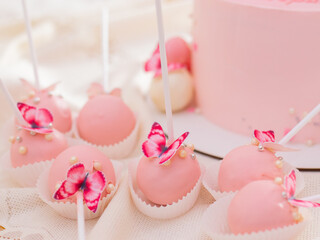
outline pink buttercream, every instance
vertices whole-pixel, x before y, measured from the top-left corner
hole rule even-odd
[[[110,145],[118,143],[128,137],[132,132],[134,128],[136,123],[136,119],[134,113],[130,109],[123,101],[120,97],[111,95],[98,95],[87,102],[82,109],[79,114],[77,121],[77,126],[80,137],[87,141],[97,145]]]
[[[159,158],[148,158],[143,156],[140,161],[137,168],[137,183],[140,189],[146,197],[148,199],[154,203],[161,205],[171,204],[181,199],[191,191],[199,179],[201,172],[199,164],[197,160],[191,158],[192,150],[188,148],[181,147],[180,150],[184,148],[187,154],[185,158],[181,158],[179,155],[179,149],[170,161],[172,163],[167,166],[159,164]]]
[[[227,154],[221,163],[219,172],[218,181],[219,187],[221,191],[235,191],[239,190],[247,184],[253,181],[260,180],[274,180],[275,177],[283,177],[283,173],[281,169],[277,168],[276,164],[275,164],[278,159],[275,154],[270,151],[266,149],[259,151],[258,146],[252,145],[239,146],[241,147],[236,148]]]
[[[228,223],[231,231],[235,234],[244,233],[248,233],[272,229],[294,224],[293,212],[297,211],[282,195],[284,189],[282,186],[278,185],[272,181],[263,180],[259,181],[251,182],[240,190],[231,201],[228,211]]]
[[[49,91],[45,90],[41,90],[43,91],[36,91],[34,97],[28,99],[23,103],[39,108],[44,108],[48,109],[51,113],[53,117],[53,127],[63,133],[65,133],[71,130],[72,124],[72,120],[71,111],[69,107],[62,97],[49,94]],[[40,100],[37,104],[35,101],[38,97]]]
[[[11,147],[11,161],[12,167],[19,167],[24,165],[31,164],[42,161],[50,160],[54,158],[64,150],[68,147],[67,141],[63,134],[55,130],[47,135],[51,136],[51,140],[47,140],[45,134],[41,134],[31,135],[30,131],[22,129],[16,132],[16,136],[18,136],[22,139],[19,141],[15,140]],[[19,149],[22,147],[26,147],[26,152],[23,154],[19,153]]]
[[[197,102],[204,116],[214,123],[231,131],[247,135],[254,129],[272,129],[278,133],[283,133],[285,129],[294,127],[304,114],[304,112],[312,110],[320,101],[319,89],[320,85],[320,73],[318,64],[320,60],[320,35],[318,31],[320,19],[320,2],[309,0],[288,1],[284,0],[195,0],[193,37],[197,48],[192,57],[192,69],[194,76]],[[310,139],[315,143],[320,141],[320,116],[318,116],[295,136],[294,142],[305,142]],[[293,109],[295,113],[290,113],[289,109]]]
[[[83,163],[87,172],[92,173],[98,169],[95,169],[94,168],[94,162],[99,162],[101,165],[101,169],[99,169],[105,176],[107,185],[111,183],[115,185],[116,182],[114,169],[111,162],[104,154],[94,147],[87,145],[79,145],[70,147],[57,156],[52,165],[50,169],[48,185],[49,189],[53,196],[57,189],[56,188],[57,184],[61,184],[66,178],[69,169],[73,164],[69,162],[72,157],[76,157],[78,163]],[[72,201],[76,201],[76,196],[71,196],[68,200]],[[107,190],[105,189],[102,194],[102,197],[107,194]]]

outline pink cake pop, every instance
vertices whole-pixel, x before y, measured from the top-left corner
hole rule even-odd
[[[72,124],[72,118],[71,111],[68,105],[61,96],[57,96],[53,94],[53,90],[55,89],[56,85],[55,83],[47,88],[40,90],[35,89],[34,87],[30,85],[27,81],[22,79],[23,84],[28,87],[29,91],[29,95],[27,99],[25,99],[23,103],[40,108],[45,108],[49,110],[52,114],[54,119],[53,123],[53,127],[59,131],[65,133],[71,130]]]
[[[75,192],[79,190],[80,187],[73,186],[73,184],[86,182],[83,176],[88,175],[87,188],[92,183],[89,177],[103,179],[104,187],[92,187],[92,192],[96,189],[100,189],[99,196],[97,195],[91,197],[91,203],[87,201],[87,205],[90,210],[96,210],[97,205],[93,205],[93,197],[98,202],[100,198],[103,198],[113,190],[116,183],[114,168],[111,162],[104,154],[94,147],[86,145],[71,146],[56,157],[50,169],[48,184],[50,191],[56,200],[63,200],[72,202],[76,202]],[[84,199],[86,199],[85,187],[84,190]],[[89,193],[88,196],[93,193]]]
[[[291,150],[280,145],[274,142],[275,140],[273,131],[261,131],[255,130],[254,132],[255,138],[253,144],[249,145],[241,146],[228,153],[222,161],[220,166],[218,180],[219,187],[221,191],[235,191],[239,190],[247,184],[253,181],[260,180],[274,180],[281,183],[283,177],[282,164],[282,157],[278,157],[275,155],[275,151],[287,151]]]
[[[143,143],[142,148],[145,156],[142,157],[137,168],[137,182],[140,189],[146,197],[148,199],[154,203],[161,205],[171,204],[181,199],[190,192],[197,182],[201,174],[200,166],[193,151],[194,149],[193,145],[185,146],[183,142],[189,133],[185,133],[176,140],[169,146],[166,146],[166,139],[162,128],[158,123],[154,123],[148,137],[148,140]]]
[[[11,163],[14,168],[43,161],[50,160],[57,156],[57,155],[68,147],[67,141],[63,134],[52,128],[52,124],[53,118],[50,112],[46,109],[38,109],[23,103],[18,103],[17,105],[24,119],[28,125],[22,125],[18,127],[17,136],[10,137],[11,144]]]
[[[192,101],[193,97],[193,81],[192,77],[190,73],[190,61],[191,57],[190,49],[188,45],[183,39],[179,37],[175,37],[168,40],[165,45],[166,49],[167,56],[167,60],[169,75],[169,82],[170,92],[174,93],[171,98],[172,108],[173,111],[178,111],[183,109]],[[158,46],[153,53],[151,58],[145,63],[145,71],[150,71],[154,72],[154,77],[151,83],[149,93],[152,100],[155,104],[161,111],[165,111],[165,104],[163,90],[163,86],[161,70],[160,51]]]
[[[232,200],[229,206],[228,213],[228,223],[231,230],[234,234],[255,232],[269,230],[294,224],[304,220],[297,207],[320,207],[320,204],[303,200],[298,200],[294,198],[295,188],[296,183],[295,172],[292,170],[290,174],[285,177],[284,187],[269,180],[265,180],[255,181],[248,184],[239,191]]]
[[[79,135],[81,138],[89,142],[97,145],[108,146],[116,144],[127,138],[134,130],[136,123],[136,117],[129,107],[125,104],[121,98],[121,93],[119,89],[114,90],[109,94],[105,93],[101,85],[94,83],[88,92],[90,98],[89,100],[80,111],[77,121],[77,127]]]

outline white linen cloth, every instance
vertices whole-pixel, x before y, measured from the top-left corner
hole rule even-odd
[[[102,69],[101,58],[100,9],[105,4],[101,1],[78,0],[56,1],[28,0],[28,6],[33,25],[33,30],[39,62],[39,72],[41,85],[46,86],[57,81],[62,81],[57,90],[72,104],[73,111],[79,109],[86,101],[86,89],[92,81],[101,79]],[[145,110],[145,98],[141,94],[147,87],[147,75],[142,74],[142,64],[152,51],[157,39],[157,34],[153,1],[141,0],[109,0],[111,17],[110,38],[110,71],[111,87],[124,86],[124,98],[133,109],[140,114],[142,125],[139,144],[132,157],[141,155],[140,146],[148,131],[153,120]],[[106,239],[208,239],[201,229],[201,218],[204,211],[214,200],[203,187],[195,206],[186,214],[178,218],[170,220],[156,220],[145,216],[136,209],[131,199],[128,184],[128,176],[126,170],[123,175],[119,189],[102,216],[98,219],[86,221],[86,230],[89,240]],[[0,224],[7,229],[0,232],[0,239],[39,240],[70,240],[77,239],[77,225],[75,221],[61,217],[42,201],[34,188],[18,188],[0,166]],[[32,82],[33,74],[30,63],[20,1],[1,1],[0,7],[0,75],[17,101],[26,93],[18,81],[21,76]],[[167,36],[180,33],[189,33],[191,22],[189,15],[192,8],[190,1],[167,0],[164,6],[164,12]],[[306,229],[297,239],[301,240],[315,239],[320,237],[320,210],[312,209],[313,219]],[[307,196],[320,193],[320,173],[314,172],[304,172],[306,187],[300,196]],[[0,95],[0,126],[4,127],[7,120],[13,115],[2,93]],[[8,150],[7,138],[1,136],[0,147],[1,154]],[[214,161],[198,155],[201,162],[207,164]]]

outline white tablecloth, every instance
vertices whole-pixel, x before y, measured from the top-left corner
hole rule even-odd
[[[85,90],[92,81],[101,79],[102,70],[101,57],[100,10],[104,3],[100,1],[79,0],[57,1],[28,0],[28,7],[33,20],[33,29],[39,63],[40,80],[43,87],[57,81],[62,81],[57,90],[63,94],[74,110],[82,106],[86,100]],[[110,0],[111,24],[110,55],[111,63],[110,74],[111,86],[124,86],[124,97],[128,104],[141,115],[142,127],[140,142],[144,140],[153,118],[145,111],[145,97],[142,93],[148,84],[147,77],[142,72],[142,63],[150,53],[157,39],[153,1],[139,0],[116,1]],[[192,210],[178,218],[166,221],[152,219],[139,212],[135,207],[131,199],[128,187],[128,176],[125,170],[119,189],[102,216],[98,219],[86,221],[86,231],[90,240],[103,239],[209,239],[202,231],[201,222],[202,214],[214,200],[206,190],[202,188],[199,198]],[[0,231],[0,237],[5,236],[23,240],[62,239],[77,239],[76,221],[63,218],[56,213],[39,198],[35,188],[19,188],[0,167],[0,225],[5,227],[7,231]],[[20,5],[20,1],[1,1],[0,7],[0,75],[17,101],[25,93],[19,82],[19,77],[24,77],[32,81],[33,77]],[[175,33],[187,33],[190,28],[189,10],[191,5],[186,7],[184,1],[167,0],[165,6],[166,31],[170,34]],[[302,240],[313,239],[320,236],[320,210],[313,209],[311,222],[298,239]],[[306,172],[304,176],[306,181],[306,187],[300,196],[306,196],[320,193],[320,173]],[[0,126],[3,127],[6,121],[13,115],[2,93],[0,95]],[[2,154],[10,148],[6,138],[1,137],[0,150]],[[199,156],[201,162],[208,164],[215,160]],[[131,156],[141,156],[140,145]],[[141,44],[141,36],[146,36],[146,44]],[[178,7],[182,11],[176,11]]]

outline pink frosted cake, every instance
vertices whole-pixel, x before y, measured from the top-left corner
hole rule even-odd
[[[250,134],[253,129],[273,129],[280,138],[292,128],[314,107],[320,102],[320,70],[319,66],[320,58],[320,0],[195,0],[193,37],[194,41],[192,70],[194,75],[196,88],[196,99],[203,115],[212,122],[228,130],[245,135]],[[318,114],[293,140],[294,142],[311,144],[320,142],[320,118]]]

